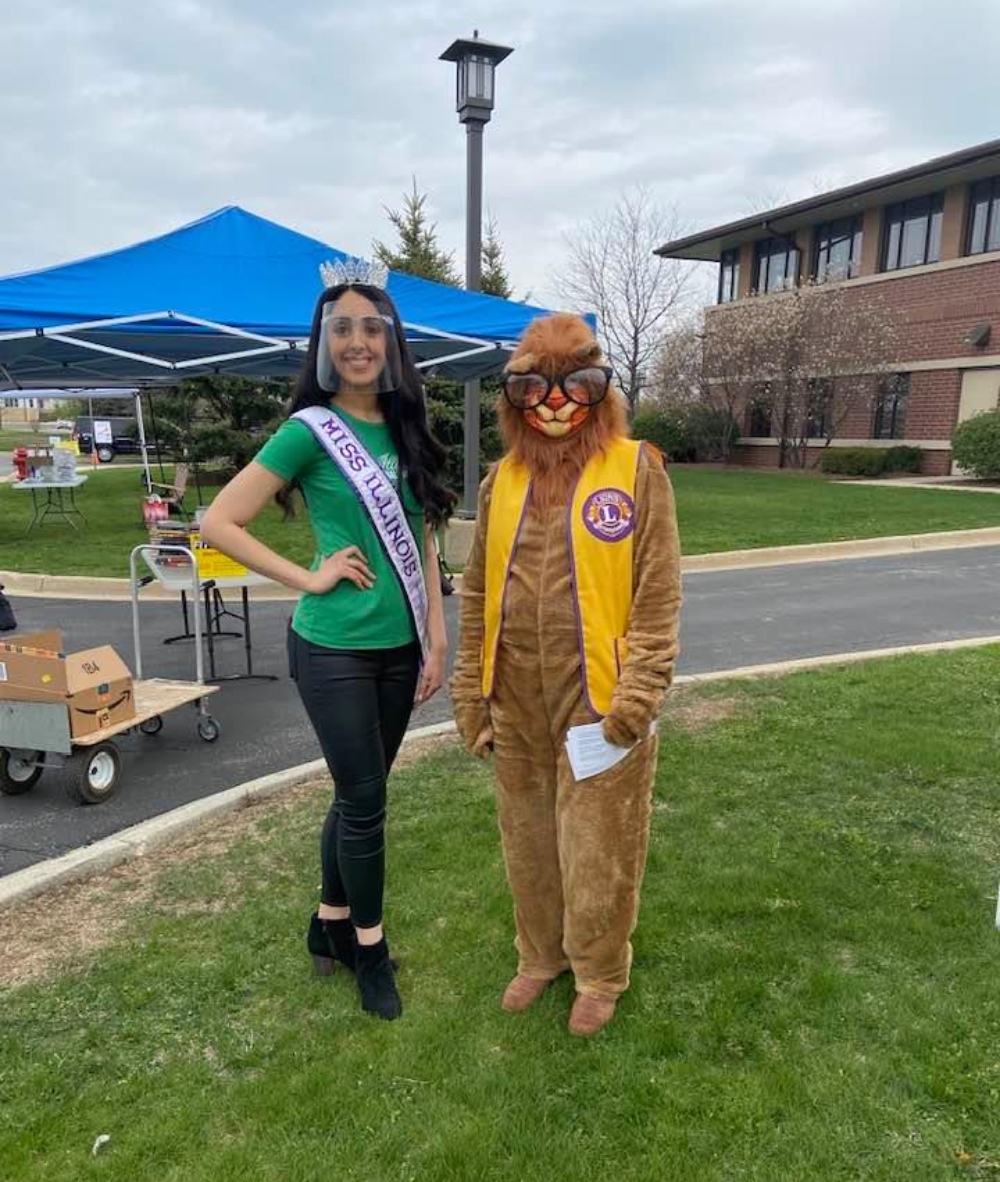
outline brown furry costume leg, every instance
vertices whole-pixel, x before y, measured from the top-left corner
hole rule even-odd
[[[516,945],[519,953],[518,974],[537,980],[553,980],[570,966],[563,948],[563,896],[557,820],[558,776],[551,743],[540,708],[542,685],[537,664],[527,670],[519,661],[515,678],[498,678],[498,691],[491,707],[495,735],[498,816],[507,875],[515,905]]]
[[[643,742],[616,768],[581,783],[575,783],[564,751],[560,755],[557,812],[564,895],[564,948],[572,966],[578,994],[615,999],[628,988],[632,955],[630,937],[635,929],[648,844],[652,785],[656,766],[657,740],[654,735]]]

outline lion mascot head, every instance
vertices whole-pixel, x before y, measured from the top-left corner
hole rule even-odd
[[[629,434],[624,399],[614,387],[598,343],[586,321],[577,315],[561,313],[538,318],[529,325],[506,367],[498,412],[501,432],[507,449],[515,460],[526,465],[532,474],[533,504],[544,508],[563,502],[588,461],[615,439]]]

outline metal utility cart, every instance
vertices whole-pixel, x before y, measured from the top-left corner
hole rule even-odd
[[[197,712],[197,733],[204,742],[215,742],[221,733],[220,723],[207,711],[206,698],[219,688],[204,683],[199,581],[194,554],[183,546],[145,544],[134,549],[129,557],[134,651],[134,716],[90,735],[71,738],[67,707],[60,703],[0,701],[0,794],[19,795],[32,789],[46,768],[63,767],[67,794],[78,803],[100,804],[115,792],[121,775],[121,755],[113,738],[137,729],[144,735],[154,736],[163,728],[163,715],[184,705],[195,704]],[[139,614],[139,581],[136,571],[136,559],[145,551],[170,552],[187,556],[190,562],[196,662],[196,681],[143,679]]]

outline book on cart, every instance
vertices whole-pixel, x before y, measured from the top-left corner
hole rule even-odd
[[[186,522],[163,520],[151,525],[149,529],[149,540],[151,545],[160,546],[181,546],[191,550],[197,535],[197,530]],[[158,567],[186,567],[190,565],[190,560],[187,555],[169,551],[165,552],[159,551],[154,554],[153,561]]]
[[[182,546],[192,551],[195,557],[199,577],[203,580],[226,578],[241,579],[250,574],[248,568],[216,549],[204,543],[197,525],[176,521],[161,521],[150,527],[149,538],[151,545]],[[186,568],[190,566],[190,561],[186,554],[158,551],[153,556],[152,560],[158,568]]]

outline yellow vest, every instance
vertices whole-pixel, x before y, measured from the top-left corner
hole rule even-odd
[[[599,717],[607,714],[626,654],[625,640],[633,597],[632,563],[635,520],[635,485],[641,442],[622,438],[611,443],[606,453],[593,456],[580,476],[569,507],[569,531],[574,594],[580,644],[583,691],[589,709]],[[530,472],[507,456],[498,465],[487,522],[485,589],[485,630],[482,669],[482,695],[489,699],[493,690],[506,587],[530,499]]]

